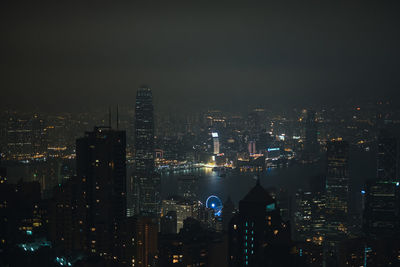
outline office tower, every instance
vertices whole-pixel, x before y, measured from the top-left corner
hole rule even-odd
[[[114,130],[109,127],[95,127],[92,132],[86,132],[84,137],[80,138],[76,141],[77,176],[81,179],[85,205],[87,209],[86,222],[86,235],[87,245],[89,252],[108,258],[116,254],[117,245],[119,241],[118,230],[119,223],[126,218],[126,140],[125,131]]]
[[[229,229],[229,266],[290,266],[291,261],[290,248],[291,250],[290,230],[290,226],[281,219],[279,206],[277,207],[276,202],[260,184],[258,180],[257,183],[243,199],[239,203],[239,212],[232,218]]]
[[[389,136],[388,134],[382,131],[378,137],[377,156],[377,179],[381,181],[396,181],[398,178],[398,159],[399,155],[398,140],[394,137]]]
[[[327,233],[327,240],[334,242],[341,240],[347,233],[348,208],[349,188],[348,160],[349,156],[349,146],[347,142],[343,141],[330,141],[327,145],[327,163],[326,186],[326,211]]]
[[[154,120],[152,94],[151,88],[143,87],[137,90],[134,122],[135,128],[135,164],[134,182],[136,186],[136,201],[134,201],[138,207],[135,208],[136,212],[151,215],[157,215],[159,212],[159,188],[160,180],[154,171]]]
[[[216,155],[220,153],[220,147],[219,136],[217,132],[213,132],[212,134],[213,146],[213,154]]]
[[[319,150],[318,138],[317,133],[317,125],[315,115],[315,111],[311,110],[307,110],[307,114],[305,122],[305,141],[303,155],[304,160],[309,161],[313,161],[317,158]]]
[[[364,232],[372,236],[379,237],[388,237],[400,234],[400,183],[396,182],[377,180],[371,180],[367,182],[365,193],[365,202],[363,218],[363,228]]]
[[[398,157],[399,153],[398,140],[383,129],[378,136],[377,149],[377,175],[376,179],[367,181],[365,193],[365,198],[363,220],[363,231],[369,235],[380,238],[395,235],[400,233],[400,180],[398,177]]]
[[[46,134],[44,130],[44,123],[42,119],[36,114],[32,116],[17,116],[17,114],[13,114],[9,116],[7,123],[7,131],[6,135],[7,139],[7,146],[6,151],[7,158],[12,159],[30,159],[34,155],[41,154],[47,150],[46,138]]]
[[[295,198],[294,227],[296,236],[295,237],[297,241],[312,242],[318,245],[322,244],[324,238],[325,224],[325,196],[318,192],[309,192],[297,191]]]
[[[256,154],[257,150],[256,149],[256,141],[249,141],[248,144],[248,151],[250,155]]]

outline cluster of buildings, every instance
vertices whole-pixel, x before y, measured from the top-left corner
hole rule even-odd
[[[71,134],[58,139],[62,126],[48,125],[37,115],[25,120],[9,117],[2,133],[2,159],[8,164],[0,164],[0,252],[8,263],[17,261],[22,266],[39,258],[57,266],[318,266],[376,266],[380,264],[400,264],[400,215],[399,142],[396,136],[381,130],[376,141],[376,178],[367,181],[362,192],[351,192],[351,178],[349,172],[350,144],[366,151],[373,146],[372,127],[394,123],[385,112],[378,113],[376,124],[364,118],[359,107],[354,110],[355,114],[346,122],[346,131],[363,126],[362,134],[348,141],[329,130],[333,118],[312,110],[302,111],[300,116],[292,120],[282,116],[267,116],[265,109],[256,109],[245,119],[236,115],[227,116],[218,111],[209,111],[200,117],[188,119],[182,130],[167,119],[156,125],[157,118],[154,112],[152,90],[146,86],[137,90],[133,126],[120,122],[118,111],[114,128],[110,118],[75,140],[73,147],[70,143]],[[284,189],[277,192],[264,190],[258,179],[255,185],[239,203],[238,210],[230,199],[223,203],[217,196],[210,196],[204,204],[198,198],[198,177],[189,174],[178,177],[178,194],[162,199],[160,170],[174,171],[170,166],[195,166],[227,167],[259,173],[268,168],[289,164],[291,160],[304,163],[326,162],[326,173],[313,179],[311,188],[298,191],[292,200]],[[353,214],[350,197],[359,193],[362,198],[362,217]]]
[[[294,239],[300,242],[299,247],[303,246],[302,251],[309,255],[308,259],[311,266],[320,266],[325,263],[329,266],[364,266],[397,265],[400,260],[400,244],[399,240],[400,232],[399,218],[400,210],[400,185],[398,176],[399,140],[382,129],[377,139],[376,162],[376,177],[372,179],[367,179],[361,192],[351,192],[351,178],[349,174],[349,143],[341,140],[332,141],[327,143],[326,164],[326,175],[312,180],[312,185],[309,191],[298,190],[295,197],[293,220],[295,225],[294,230]],[[355,207],[351,207],[351,197],[361,196],[361,214],[355,213]]]

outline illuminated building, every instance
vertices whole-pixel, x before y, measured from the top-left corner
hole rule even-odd
[[[257,153],[256,146],[256,142],[254,141],[249,141],[248,146],[248,151],[250,155],[255,154]]]
[[[8,159],[16,159],[20,160],[29,159],[35,155],[44,153],[47,149],[46,138],[46,134],[44,131],[44,121],[36,113],[32,116],[17,116],[17,114],[13,114],[8,118],[7,125],[7,130],[6,134],[7,142],[6,154]]]
[[[213,132],[212,134],[213,146],[213,154],[216,155],[220,153],[220,149],[219,136],[217,132]]]
[[[95,127],[92,132],[86,132],[84,137],[80,138],[76,141],[77,176],[81,179],[85,205],[87,210],[86,228],[85,230],[88,250],[92,253],[106,257],[111,257],[116,249],[116,245],[119,241],[117,232],[119,224],[126,216],[126,140],[125,131],[114,130],[110,127]]]
[[[296,236],[296,240],[301,241],[308,242],[312,242],[316,244],[321,245],[324,239],[325,223],[325,197],[323,194],[316,192],[309,192],[297,191],[295,199],[295,203],[294,224]]]
[[[163,200],[162,203],[161,214],[161,218],[162,218],[172,211],[176,212],[176,232],[179,232],[183,227],[183,223],[185,219],[189,217],[196,218],[198,217],[198,212],[199,206],[197,202],[192,200],[187,199],[180,197],[172,197],[169,199]]]
[[[343,141],[332,141],[327,143],[327,163],[326,186],[326,225],[327,229],[326,237],[328,241],[332,241],[333,243],[342,239],[347,235],[348,229],[348,210],[349,188],[348,160],[349,156],[349,146],[347,142]]]
[[[136,99],[134,124],[135,128],[135,167],[134,180],[136,191],[131,204],[139,207],[134,208],[135,211],[143,214],[152,215],[159,215],[159,205],[160,201],[159,190],[160,178],[154,173],[154,158],[155,154],[154,149],[154,121],[152,93],[151,88],[143,87],[137,90]]]
[[[260,184],[258,180],[257,183],[243,199],[239,203],[239,212],[232,218],[229,229],[229,266],[289,266],[291,259],[290,250],[292,246],[290,236],[290,226],[281,219],[279,207],[277,207],[276,202]]]

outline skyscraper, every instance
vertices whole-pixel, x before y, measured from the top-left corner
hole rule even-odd
[[[387,237],[400,233],[400,180],[398,177],[398,160],[399,150],[397,138],[390,136],[386,131],[381,131],[378,137],[377,148],[377,175],[376,179],[367,181],[365,193],[365,205],[363,217],[363,230],[369,235],[377,237]]]
[[[118,229],[120,224],[126,217],[126,136],[125,131],[114,130],[109,127],[95,127],[92,132],[86,132],[84,137],[77,140],[76,144],[77,174],[82,181],[82,186],[86,208],[86,233],[87,247],[90,252],[101,256],[110,257],[117,254],[119,240]]]
[[[377,179],[383,181],[395,181],[398,177],[398,143],[397,139],[386,134],[382,132],[381,133],[378,138],[377,155]]]
[[[311,110],[307,110],[307,114],[305,122],[305,142],[304,146],[303,159],[306,161],[313,161],[317,158],[319,150],[318,138],[317,133],[317,125],[315,115],[315,111]]]
[[[330,141],[327,145],[327,164],[326,187],[326,210],[327,232],[327,241],[337,241],[343,238],[347,233],[348,200],[349,196],[349,178],[348,169],[349,147],[348,143],[344,141]]]
[[[291,246],[290,231],[290,227],[287,223],[283,222],[280,216],[280,211],[276,204],[276,202],[260,184],[258,180],[257,183],[243,199],[239,203],[239,213],[232,218],[229,229],[229,266],[290,266],[291,261],[290,252]]]
[[[136,206],[134,209],[136,213],[144,213],[150,215],[154,215],[159,213],[159,188],[160,180],[154,171],[154,125],[153,102],[152,92],[150,88],[142,87],[137,90],[135,112],[135,118],[134,122],[135,130],[135,167],[134,180],[135,196],[136,200],[134,202]]]

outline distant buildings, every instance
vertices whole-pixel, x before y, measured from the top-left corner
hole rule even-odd
[[[31,116],[18,116],[15,114],[11,114],[8,119],[7,124],[6,139],[7,137],[7,146],[5,151],[4,151],[8,159],[12,159],[23,160],[30,159],[35,156],[39,155],[47,151],[47,141],[44,123],[43,119],[39,117],[36,113]]]

